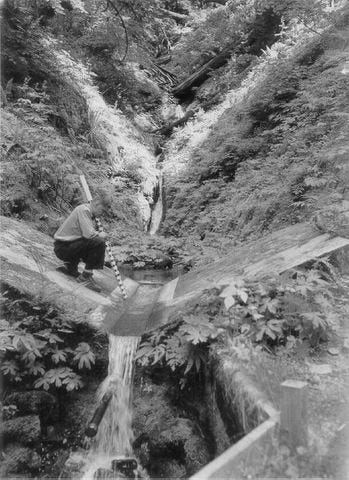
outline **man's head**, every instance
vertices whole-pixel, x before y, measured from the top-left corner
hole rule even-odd
[[[110,208],[112,203],[111,196],[104,191],[105,190],[100,190],[95,196],[91,203],[91,211],[94,216],[99,216],[103,213],[107,212]]]

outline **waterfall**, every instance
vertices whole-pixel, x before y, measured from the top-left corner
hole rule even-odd
[[[159,228],[163,215],[163,176],[161,170],[160,173],[158,186],[159,190],[159,194],[158,199],[152,211],[151,220],[149,230],[150,235],[152,235],[156,234]]]
[[[91,480],[104,477],[99,474],[95,475],[98,470],[103,470],[111,472],[111,463],[113,459],[129,457],[132,455],[132,443],[133,439],[132,426],[132,383],[134,367],[134,358],[139,342],[139,337],[121,337],[113,335],[109,335],[109,359],[108,374],[99,389],[96,400],[100,401],[104,394],[111,391],[113,394],[103,418],[98,428],[98,432],[91,444],[88,456],[87,467],[83,476],[82,480]],[[109,476],[107,478],[120,478],[117,476],[113,477]]]

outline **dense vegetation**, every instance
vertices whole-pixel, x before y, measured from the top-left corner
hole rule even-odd
[[[332,208],[340,212],[342,202],[347,200],[345,185],[347,170],[344,141],[347,115],[346,95],[349,81],[342,71],[347,55],[344,45],[348,18],[344,13],[338,21],[338,26],[310,36],[304,31],[305,39],[288,37],[268,50],[243,83],[240,89],[233,90],[230,97],[234,106],[216,111],[219,119],[212,124],[212,113],[200,113],[184,130],[177,133],[169,148],[168,173],[168,210],[164,229],[164,233],[179,236],[189,236],[197,245],[220,246],[229,239],[235,241],[258,236],[286,225],[309,219],[315,214]],[[175,161],[180,163],[179,175],[171,175]]]

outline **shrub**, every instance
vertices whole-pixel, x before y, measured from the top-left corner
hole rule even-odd
[[[0,325],[0,350],[2,358],[1,373],[9,383],[24,384],[27,388],[60,389],[68,391],[77,390],[84,385],[82,375],[95,364],[95,356],[89,344],[76,338],[76,324],[64,319],[53,307],[43,304],[38,304],[35,300],[25,299],[13,300],[10,290],[1,294],[2,312],[2,317]]]
[[[335,318],[330,280],[333,271],[330,266],[330,273],[325,273],[315,269],[307,271],[295,270],[283,276],[261,281],[250,281],[239,279],[205,292],[197,305],[180,314],[166,327],[155,331],[145,336],[137,354],[138,363],[144,367],[158,365],[169,369],[176,374],[181,387],[185,386],[190,376],[201,372],[209,360],[209,347],[212,342],[223,341],[231,337],[235,338],[246,339],[269,350],[281,347],[290,352],[297,344],[302,343],[312,348],[317,347],[321,341],[326,341],[335,330]],[[326,267],[329,263],[324,260]]]

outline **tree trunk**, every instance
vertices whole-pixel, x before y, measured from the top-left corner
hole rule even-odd
[[[206,80],[208,76],[211,71],[218,68],[222,66],[227,62],[231,55],[234,47],[231,47],[224,50],[219,54],[214,57],[187,78],[172,89],[172,93],[179,98],[187,95],[193,87],[202,84]]]
[[[194,116],[195,112],[192,110],[188,110],[183,117],[169,124],[164,126],[154,132],[158,132],[163,135],[167,136],[171,134],[174,128],[185,124],[190,118]]]

